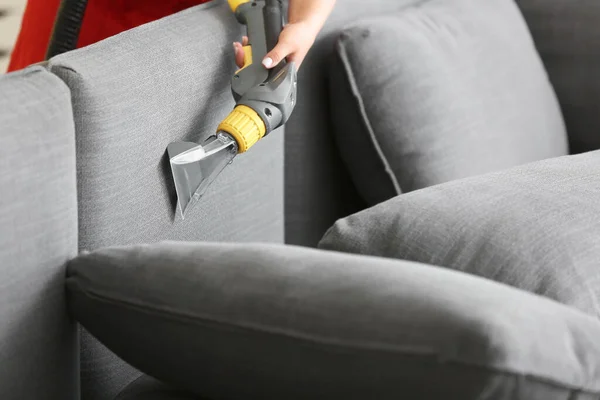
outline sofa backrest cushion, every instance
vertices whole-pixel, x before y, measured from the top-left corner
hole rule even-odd
[[[278,242],[284,241],[283,132],[273,132],[248,152],[240,155],[221,174],[198,204],[181,220],[176,211],[176,198],[166,151],[168,144],[177,141],[201,142],[214,133],[220,121],[233,109],[234,103],[229,83],[235,71],[232,43],[241,39],[243,29],[225,2],[219,1],[194,8],[123,33],[91,46],[56,57],[49,64],[50,69],[71,87],[75,120],[78,172],[80,250],[94,250],[105,246],[169,240],[200,241],[204,240]],[[139,375],[84,332],[82,339],[82,389],[84,400],[110,399]]]
[[[556,96],[522,15],[513,0],[431,0],[402,11],[360,20],[348,26],[338,40],[336,55],[330,66],[331,109],[338,146],[356,185],[365,200],[372,206],[400,194],[456,179],[485,173],[543,159],[566,155],[568,148],[565,126]]]
[[[40,67],[0,76],[0,212],[0,399],[78,399],[78,351],[75,326],[66,313],[64,281],[66,262],[77,254],[77,210],[74,130],[69,91],[63,82]]]
[[[527,21],[538,50],[546,66],[549,76],[558,96],[569,135],[571,153],[578,153],[600,149],[600,118],[598,118],[600,103],[600,81],[597,74],[600,69],[600,57],[597,52],[600,45],[600,2],[593,0],[516,0]]]

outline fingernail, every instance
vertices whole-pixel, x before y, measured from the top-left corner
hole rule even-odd
[[[268,57],[264,59],[262,63],[265,66],[263,67],[270,68],[272,66],[273,62],[273,60],[269,57]]]
[[[236,44],[234,42],[233,45],[234,53],[237,54],[238,50],[238,48]]]

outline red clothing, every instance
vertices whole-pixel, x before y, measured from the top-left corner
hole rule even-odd
[[[89,0],[78,43],[78,47],[86,46],[140,25],[156,20],[199,4],[205,3],[211,0]],[[61,0],[28,0],[18,38],[12,54],[8,70],[13,71],[44,60],[51,35],[55,19]]]

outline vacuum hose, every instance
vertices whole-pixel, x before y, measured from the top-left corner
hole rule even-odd
[[[46,55],[46,60],[63,53],[76,49],[80,31],[87,6],[88,0],[62,0],[58,11]],[[276,45],[281,29],[283,3],[282,0],[266,0],[265,14],[266,20],[266,29],[268,44],[268,48],[271,49]]]
[[[76,49],[80,31],[87,6],[88,0],[62,0],[58,11],[54,26],[53,33],[50,40],[46,55],[46,60],[63,53]]]

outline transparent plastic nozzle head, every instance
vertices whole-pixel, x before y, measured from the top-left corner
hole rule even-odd
[[[203,145],[185,142],[172,143],[167,149],[178,200],[178,207],[183,220],[187,213],[200,199],[212,183],[228,164],[232,162],[238,152],[238,145],[234,138],[225,132],[220,132]]]

